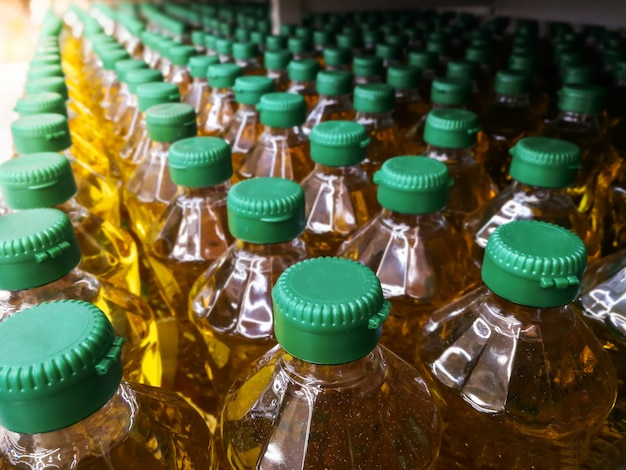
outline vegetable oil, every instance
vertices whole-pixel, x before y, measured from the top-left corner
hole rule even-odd
[[[189,58],[189,70],[192,80],[188,92],[182,96],[182,102],[189,104],[194,107],[195,115],[200,115],[201,111],[205,109],[209,101],[210,89],[208,82],[208,66],[219,63],[219,59],[215,56],[200,55]]]
[[[319,98],[313,109],[309,113],[303,126],[303,130],[308,136],[314,127],[322,122],[334,120],[353,120],[355,116],[354,110],[351,98],[353,77],[349,72],[343,71],[320,71],[317,75],[316,84],[316,88]]]
[[[198,116],[198,127],[199,135],[206,136],[216,136],[222,133],[236,112],[237,107],[232,87],[233,87],[237,77],[241,76],[242,72],[240,67],[235,64],[222,64],[209,65],[207,75],[209,84],[211,88],[211,92],[207,103]]]
[[[264,54],[264,64],[267,71],[267,76],[275,82],[275,90],[280,92],[288,90],[289,84],[288,65],[292,59],[291,53],[287,50],[282,49],[280,50],[266,50]]]
[[[418,68],[409,65],[403,66],[397,65],[388,68],[387,73],[387,84],[393,87],[395,91],[395,109],[393,115],[394,119],[398,126],[399,131],[404,134],[417,124],[420,120],[429,110],[430,106],[422,101],[418,90],[421,72]]]
[[[316,80],[317,74],[320,68],[319,63],[314,59],[305,59],[297,60],[294,58],[288,65],[288,72],[290,83],[287,92],[289,93],[302,95],[306,101],[307,109],[309,113],[316,105],[319,97],[316,86]]]

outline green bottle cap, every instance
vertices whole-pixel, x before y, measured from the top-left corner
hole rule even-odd
[[[346,66],[351,64],[352,58],[352,54],[351,50],[343,48],[336,47],[324,48],[323,54],[324,64],[332,66]]]
[[[147,68],[145,69],[141,69],[129,70],[125,75],[125,79],[128,86],[130,92],[135,95],[137,94],[137,88],[141,85],[147,83],[159,82],[163,82],[163,76],[159,70],[155,70]]]
[[[37,79],[28,80],[25,85],[25,90],[27,94],[32,94],[42,92],[52,92],[60,94],[66,100],[69,98],[67,86],[63,77],[53,76],[54,77],[35,78]]]
[[[584,60],[582,54],[578,52],[573,51],[571,52],[565,52],[561,54],[556,58],[556,62],[557,62],[560,68],[571,65],[579,65],[583,64]]]
[[[117,77],[118,81],[126,83],[126,78],[129,71],[133,70],[144,69],[148,69],[148,64],[142,60],[134,59],[128,59],[126,60],[120,60],[115,63],[115,70]]]
[[[208,70],[209,66],[216,65],[220,63],[219,58],[216,56],[197,55],[191,57],[188,64],[191,76],[195,78],[207,78],[208,74]]]
[[[287,49],[295,55],[298,54],[302,54],[310,52],[313,50],[312,42],[307,39],[298,37],[289,37],[287,44]]]
[[[338,120],[334,121],[327,121],[314,126],[309,137],[311,149],[310,150],[312,160],[320,164],[333,167],[352,166],[362,162],[366,156],[366,148],[370,141],[367,131],[362,125],[352,121],[345,121]]]
[[[293,60],[289,62],[287,69],[288,69],[289,79],[293,81],[301,81],[305,82],[315,81],[320,67],[318,61],[314,59],[301,59],[299,60]]]
[[[280,35],[270,35],[272,36],[267,36],[266,41],[266,49],[269,51],[287,50],[287,37]]]
[[[433,79],[431,86],[431,103],[460,107],[466,106],[470,99],[471,95],[471,82],[460,78],[444,77]]]
[[[204,44],[207,50],[210,50],[215,51],[216,36],[213,34],[208,34],[208,32],[205,36],[204,40]]]
[[[509,301],[525,306],[541,308],[551,308],[563,306],[573,301],[578,295],[587,257],[585,246],[581,239],[572,232],[556,225],[537,221],[520,220],[501,225],[496,228],[489,238],[485,251],[481,275],[486,286],[497,295]]]
[[[130,55],[124,49],[113,48],[101,51],[100,58],[102,62],[103,69],[113,71],[115,70],[115,65],[118,61],[130,59]]]
[[[287,70],[288,65],[292,59],[292,54],[287,50],[266,50],[264,54],[264,64],[267,70],[271,70],[275,71],[282,70]]]
[[[478,65],[476,62],[468,60],[457,60],[448,62],[446,74],[447,77],[452,77],[464,79],[469,81],[473,81],[476,77],[478,72]]]
[[[278,342],[283,349],[298,359],[311,363],[331,365],[351,362],[364,357],[376,347],[381,337],[383,324],[387,319],[391,305],[384,297],[380,282],[372,270],[360,263],[349,259],[327,257],[310,259],[295,264],[282,273],[272,291],[274,310],[274,331]]]
[[[424,141],[433,146],[444,148],[450,148],[455,149],[472,147],[476,142],[477,134],[479,130],[479,123],[477,115],[469,111],[460,109],[439,108],[433,110],[428,114],[425,125],[424,134]]]
[[[33,67],[49,65],[61,65],[61,56],[57,54],[37,54],[30,62],[30,67]]]
[[[259,56],[259,52],[258,47],[255,43],[249,42],[237,42],[233,44],[232,50],[233,56],[236,60],[248,60],[256,58]]]
[[[339,47],[348,49],[352,50],[359,46],[359,38],[354,34],[337,34],[335,37],[336,42]]]
[[[382,35],[380,31],[372,29],[373,30],[364,30],[362,33],[362,38],[364,43],[368,45],[373,45],[377,43],[382,39]]]
[[[561,80],[563,85],[575,85],[579,84],[584,85],[592,85],[595,80],[595,71],[594,67],[585,65],[571,65],[563,67],[561,71]]]
[[[602,87],[591,85],[565,85],[558,93],[559,96],[558,105],[559,110],[576,113],[587,114],[596,114],[602,112],[606,95],[605,91]]]
[[[176,141],[170,148],[168,156],[168,162],[171,178],[174,183],[180,186],[195,188],[203,188],[217,185],[226,181],[231,177],[233,172],[230,147],[223,139],[214,137],[191,137]]]
[[[575,182],[578,171],[582,166],[580,149],[573,143],[557,139],[542,137],[527,137],[519,141],[510,151],[513,157],[509,171],[512,178],[522,183],[543,188],[563,188],[569,186]]]
[[[537,66],[537,60],[535,56],[524,54],[514,54],[509,57],[508,65],[511,70],[516,70],[524,72],[531,74],[535,73]]]
[[[18,114],[20,118],[33,115],[42,114],[60,114],[67,117],[67,110],[66,103],[61,94],[49,92],[42,92],[38,93],[25,95],[18,100],[14,109]]]
[[[231,55],[232,53],[232,49],[233,41],[229,39],[223,38],[217,38],[215,42],[215,49],[219,55]]]
[[[326,46],[332,44],[333,40],[333,36],[331,32],[327,30],[317,30],[313,32],[313,43],[317,46]]]
[[[137,86],[136,91],[140,111],[144,113],[151,107],[157,105],[168,103],[176,103],[180,101],[180,93],[179,88],[175,84],[162,82],[151,82]]]
[[[375,55],[380,58],[384,60],[391,61],[400,60],[402,53],[402,49],[396,45],[392,44],[384,43],[378,43],[375,48]]]
[[[197,54],[195,47],[191,45],[178,45],[173,47],[168,50],[168,56],[173,65],[182,66],[187,66],[191,58]]]
[[[331,96],[346,95],[351,93],[353,88],[353,79],[352,74],[346,71],[321,71],[317,74],[316,87],[318,94],[322,95]]]
[[[42,65],[44,66],[30,67],[27,73],[27,80],[32,80],[41,78],[52,77],[60,77],[64,79],[65,75],[60,65]]]
[[[262,31],[251,31],[249,40],[255,44],[256,44],[258,49],[263,50],[264,47],[265,48],[267,33]]]
[[[494,91],[499,94],[510,95],[524,95],[530,93],[530,79],[527,73],[517,70],[501,70],[496,75],[494,83]]]
[[[39,114],[19,118],[11,124],[11,131],[16,151],[19,155],[42,152],[60,152],[69,148],[72,144],[68,123],[65,116],[58,114]]]
[[[383,62],[381,58],[376,56],[358,56],[354,57],[353,64],[353,72],[356,77],[381,77],[383,74]]]
[[[436,54],[438,56],[446,56],[448,51],[448,47],[447,42],[444,38],[434,38],[428,40],[426,44],[426,51],[432,53]]]
[[[285,36],[289,36],[294,34],[295,30],[295,25],[283,24],[281,24],[279,30],[281,35]]]
[[[0,289],[12,291],[28,289],[50,283],[66,275],[80,263],[81,253],[71,221],[62,211],[49,208],[40,208],[21,211],[4,215],[0,219]]]
[[[122,378],[121,350],[124,340],[116,336],[108,319],[98,307],[87,302],[72,300],[64,300],[37,305],[26,309],[1,322],[0,330],[3,340],[0,344],[0,425],[11,431],[24,434],[39,434],[63,429],[86,418],[105,405],[117,391]]]
[[[373,180],[378,186],[377,198],[381,206],[392,211],[407,214],[427,214],[437,212],[444,208],[448,203],[449,189],[454,183],[445,164],[430,158],[419,156],[400,156],[388,159],[374,175]]]
[[[197,134],[196,115],[193,107],[185,103],[167,103],[150,107],[146,112],[146,123],[149,138],[153,141],[173,143],[181,139],[195,136]]]
[[[359,112],[366,113],[383,113],[393,111],[395,104],[395,91],[390,85],[382,84],[357,85],[354,90],[354,109]]]
[[[249,105],[257,105],[263,95],[274,91],[274,81],[268,77],[260,76],[245,76],[236,78],[233,88],[235,95],[235,100],[239,103]]]
[[[488,46],[478,46],[472,45],[467,47],[465,51],[465,59],[474,62],[478,64],[488,64],[491,60],[492,53]]]
[[[311,41],[313,37],[313,30],[310,28],[305,26],[303,27],[296,27],[295,31],[295,35],[296,37]]]
[[[23,155],[9,160],[0,165],[0,192],[7,207],[11,209],[20,210],[47,207],[54,207],[67,201],[76,194],[77,189],[70,163],[68,159],[59,153],[48,152]]]
[[[227,201],[228,223],[231,234],[236,238],[250,243],[263,244],[278,243],[292,240],[297,237],[303,232],[305,225],[305,210],[304,193],[299,184],[287,179],[267,177],[259,177],[237,183],[228,192]]]
[[[208,81],[210,86],[214,88],[232,88],[235,82],[236,78],[242,75],[242,68],[234,63],[224,63],[220,64],[210,65],[207,72]]]
[[[307,109],[305,100],[301,95],[289,93],[275,92],[263,95],[257,106],[260,116],[260,120],[263,125],[276,128],[287,128],[302,125],[306,118],[306,113]]]
[[[417,89],[421,79],[421,70],[415,66],[407,65],[397,65],[395,66],[390,66],[387,70],[387,84],[391,86],[395,89]]]
[[[196,46],[200,46],[204,47],[205,45],[205,37],[206,35],[204,31],[194,30],[196,31],[192,31],[191,35],[191,39],[192,43]]]
[[[426,51],[415,51],[410,53],[408,59],[408,64],[419,68],[422,70],[431,70],[435,68],[437,63],[437,55],[434,53]]]

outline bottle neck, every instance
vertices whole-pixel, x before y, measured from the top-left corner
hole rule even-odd
[[[341,177],[350,176],[364,171],[362,167],[360,162],[354,165],[344,166],[330,166],[318,163],[315,164],[313,172],[317,174],[330,176]]]
[[[264,125],[263,133],[266,137],[277,138],[283,138],[285,139],[292,136],[300,136],[305,137],[300,126],[297,126],[285,128],[281,128]]]
[[[396,103],[411,103],[421,101],[421,98],[417,89],[395,89],[395,97]]]
[[[540,200],[549,198],[551,195],[555,194],[566,193],[566,188],[548,188],[530,185],[516,180],[513,180],[511,184],[511,190],[514,195],[521,195],[523,194],[525,198],[531,198],[539,201]]]
[[[72,222],[75,223],[87,217],[89,213],[88,209],[78,203],[75,197],[71,197],[71,198],[64,202],[54,207],[56,209],[61,211],[65,213]]]
[[[559,121],[582,128],[599,131],[603,128],[601,123],[602,119],[600,113],[592,114],[580,113],[562,110],[561,109],[556,119],[557,123]]]
[[[254,114],[254,115],[258,114],[258,112],[255,105],[248,104],[238,103],[237,114],[242,115],[249,115]]]
[[[231,185],[228,180],[222,183],[207,187],[196,188],[186,187],[182,186],[182,192],[185,197],[189,199],[195,198],[200,199],[213,199],[217,197],[221,196],[225,197]]]
[[[234,93],[232,89],[232,88],[225,87],[227,88],[218,88],[216,87],[211,89],[211,96],[219,99],[223,99],[227,98],[234,97]]]
[[[471,151],[473,147],[461,148],[460,149],[439,147],[434,145],[428,144],[424,153],[425,156],[443,162],[466,162],[473,161],[474,159]]]
[[[383,208],[380,214],[383,222],[390,226],[410,228],[416,228],[426,224],[430,226],[434,224],[446,224],[445,218],[441,212],[437,212],[426,214],[406,214],[398,212],[385,208]]]
[[[355,117],[355,121],[367,128],[389,127],[394,125],[394,121],[392,115],[392,111],[387,112],[375,113],[369,113],[357,111]]]
[[[432,105],[431,110],[438,109],[466,109],[467,107],[467,103],[459,104],[448,104],[433,102]]]
[[[495,94],[492,105],[509,107],[510,108],[524,108],[530,106],[530,100],[529,95],[525,94]]]
[[[290,240],[285,242],[273,243],[253,243],[237,239],[235,242],[235,246],[237,250],[246,252],[256,256],[267,257],[280,256],[287,252],[291,251],[293,248],[294,240]]]
[[[205,77],[193,77],[192,84],[193,87],[200,88],[208,88],[208,79]]]

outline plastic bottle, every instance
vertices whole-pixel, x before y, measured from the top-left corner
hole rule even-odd
[[[262,96],[257,106],[264,129],[254,146],[250,149],[241,166],[234,177],[237,181],[262,176],[271,176],[289,179],[299,182],[313,169],[313,163],[310,158],[309,143],[301,128],[305,120],[306,106],[304,98],[300,95],[288,93],[269,93]]]
[[[265,75],[266,71],[261,63],[259,50],[257,45],[251,42],[235,42],[233,45],[233,55],[235,63],[241,67],[243,75]]]
[[[105,49],[100,51],[99,56],[102,68],[96,72],[96,84],[100,84],[102,98],[99,102],[99,105],[103,111],[106,119],[111,120],[112,116],[108,110],[117,97],[119,90],[120,83],[115,72],[115,64],[119,61],[130,59],[129,54],[120,46],[115,43],[114,47]]]
[[[0,278],[0,321],[23,309],[46,301],[66,299],[77,299],[93,303],[105,312],[117,331],[126,341],[123,351],[124,375],[130,380],[160,386],[162,372],[156,324],[153,312],[148,305],[138,297],[105,281],[100,281],[90,274],[77,268],[81,260],[81,252],[70,219],[63,213],[55,209],[44,208],[21,211],[3,216],[0,220],[0,265],[2,274]]]
[[[377,198],[383,209],[368,223],[351,236],[338,250],[338,256],[346,257],[363,263],[375,272],[379,278],[386,298],[391,302],[392,308],[383,332],[382,343],[408,362],[413,363],[418,333],[433,312],[449,303],[477,284],[479,278],[477,270],[473,265],[462,235],[447,222],[443,212],[448,200],[449,188],[453,183],[445,164],[424,157],[400,156],[388,160],[374,176],[374,181],[378,186]]]
[[[69,159],[78,187],[76,198],[78,202],[99,217],[116,226],[120,223],[119,206],[119,194],[114,182],[108,177],[110,173],[108,160],[101,154],[94,155],[74,152],[79,149],[73,147],[67,119],[61,114],[38,114],[20,118],[11,124],[11,129],[15,150],[18,155],[43,152],[56,152],[61,153]]]
[[[351,72],[352,55],[350,50],[348,49],[336,47],[328,47],[323,50],[323,57],[324,67],[326,71],[344,71]]]
[[[315,126],[322,122],[333,120],[354,120],[355,114],[351,98],[353,77],[349,72],[336,70],[338,71],[322,71],[318,72],[316,82],[316,88],[319,98],[313,109],[309,113],[303,126],[303,130],[307,136]]]
[[[354,56],[353,63],[353,72],[355,79],[355,85],[362,85],[378,83],[382,83],[383,69],[383,62],[379,57],[373,56]]]
[[[167,75],[164,75],[165,81],[177,85],[180,91],[180,95],[184,97],[187,93],[191,85],[192,79],[189,68],[189,61],[196,53],[195,48],[190,45],[177,45],[168,49],[167,53],[172,65]]]
[[[237,77],[241,76],[242,70],[238,65],[229,63],[210,65],[208,69],[207,76],[211,92],[207,104],[198,116],[198,130],[200,135],[205,136],[216,136],[222,133],[234,115],[237,109],[233,89],[234,84]]]
[[[437,64],[437,58],[436,54],[425,51],[411,51],[408,56],[408,65],[414,66],[420,69],[421,73],[421,77],[418,92],[424,103],[430,103],[431,101],[430,96],[432,83],[436,76],[435,68]]]
[[[272,292],[275,308],[275,331],[279,344],[257,360],[234,384],[226,399],[222,414],[223,450],[233,468],[246,469],[265,468],[269,469],[288,468],[310,469],[343,468],[375,469],[379,468],[412,469],[430,468],[436,458],[440,439],[439,417],[433,398],[417,371],[383,346],[378,344],[384,322],[389,312],[389,304],[385,301],[378,279],[367,267],[349,260],[334,258],[317,258],[296,264],[282,274]]]
[[[246,155],[259,139],[263,132],[263,126],[260,121],[259,112],[256,107],[263,95],[274,91],[274,81],[268,77],[240,77],[236,79],[233,88],[237,105],[237,110],[234,116],[225,129],[222,136],[230,146],[232,150],[232,165],[234,172],[240,168]]]
[[[375,56],[378,57],[382,60],[384,69],[387,69],[392,66],[400,65],[402,56],[402,50],[395,45],[384,42],[381,42],[375,45]]]
[[[593,334],[580,320],[581,314],[576,300],[587,258],[583,242],[572,232],[551,224],[535,221],[515,221],[497,228],[489,238],[482,267],[483,286],[436,312],[430,318],[418,343],[417,358],[440,402],[445,428],[440,456],[437,464],[439,468],[481,468],[534,469],[579,468],[586,456],[592,438],[600,429],[615,401],[617,380],[611,358]]]
[[[46,469],[90,468],[99,469],[149,468],[154,469],[217,468],[212,438],[206,426],[196,411],[178,397],[155,387],[122,381],[122,361],[119,354],[125,339],[115,335],[114,328],[100,309],[86,302],[60,301],[36,306],[22,312],[0,324],[2,343],[0,406],[0,468],[4,470],[33,468]]]
[[[131,95],[129,89],[126,78],[128,73],[132,70],[148,69],[148,65],[143,60],[133,59],[128,59],[126,60],[120,60],[115,63],[115,72],[119,86],[118,92],[114,100],[109,105],[106,111],[107,116],[113,123],[117,122],[124,111],[129,105]]]
[[[424,133],[424,139],[427,145],[423,155],[445,163],[455,183],[450,190],[449,202],[446,208],[446,215],[449,221],[457,230],[461,231],[464,217],[471,211],[483,205],[497,194],[497,189],[482,166],[477,163],[473,153],[476,142],[476,137],[478,130],[478,118],[474,113],[465,110],[440,108],[432,110],[427,117]]]
[[[482,115],[486,110],[488,101],[487,97],[482,95],[478,85],[478,74],[479,68],[476,62],[468,60],[453,60],[448,62],[447,67],[446,76],[452,78],[459,78],[470,82],[472,91],[467,108],[478,115]]]
[[[234,59],[232,55],[232,50],[233,40],[223,37],[216,37],[215,44],[215,49],[219,58],[220,63],[234,63]]]
[[[302,95],[306,101],[307,107],[307,112],[310,112],[315,106],[318,100],[318,94],[316,86],[316,80],[317,74],[320,68],[319,63],[314,59],[303,59],[299,60],[293,59],[288,65],[288,71],[290,82],[287,92],[289,93]]]
[[[267,77],[271,78],[275,83],[275,90],[280,92],[288,90],[289,84],[288,65],[292,59],[291,53],[287,50],[282,50],[266,50],[264,54],[264,65],[267,70]]]
[[[292,54],[294,60],[298,61],[303,60],[314,59],[315,53],[314,47],[312,41],[307,38],[300,37],[296,37],[290,36],[287,41],[287,48]]]
[[[393,115],[394,119],[397,124],[399,129],[403,134],[407,132],[418,123],[421,118],[429,111],[430,106],[422,101],[418,91],[421,72],[417,67],[406,65],[402,66],[396,65],[387,68],[387,84],[393,87],[395,91],[395,109]]]
[[[369,221],[380,208],[376,200],[376,190],[360,164],[365,158],[369,137],[363,126],[351,121],[329,121],[314,127],[310,136],[311,144],[311,157],[315,164],[313,171],[301,182],[305,195],[307,217],[305,230],[302,236],[309,249],[310,256],[334,256],[340,244],[359,228]]]
[[[190,86],[186,94],[182,97],[181,101],[194,107],[194,110],[198,116],[208,104],[210,93],[210,89],[207,78],[209,66],[219,63],[219,59],[214,56],[199,55],[189,58],[189,72],[192,79]]]

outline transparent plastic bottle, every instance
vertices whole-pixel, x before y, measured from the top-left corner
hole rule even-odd
[[[467,108],[478,115],[482,115],[486,110],[488,101],[487,98],[482,95],[478,85],[478,77],[479,67],[477,63],[472,60],[455,60],[449,61],[447,65],[446,76],[452,78],[459,78],[471,82],[471,96]]]
[[[299,182],[310,173],[314,165],[310,157],[309,143],[301,128],[305,120],[306,106],[304,98],[300,95],[288,93],[270,93],[262,96],[257,108],[260,114],[260,120],[264,128],[263,132],[246,156],[241,166],[234,177],[236,181],[262,176],[271,176],[289,179]]]
[[[0,469],[81,469],[108,470],[132,468],[173,469],[201,468],[215,470],[217,466],[214,445],[209,430],[196,411],[179,397],[157,388],[123,381],[120,354],[125,339],[114,334],[114,328],[102,311],[90,303],[75,301],[60,301],[38,305],[23,311],[0,324],[0,334],[2,346],[1,373],[3,385],[0,396]]]
[[[477,115],[469,111],[456,109],[441,108],[432,110],[428,115],[425,126],[424,139],[427,145],[423,155],[445,163],[455,183],[450,190],[449,202],[446,208],[446,215],[449,221],[457,230],[462,231],[464,217],[471,211],[485,204],[496,195],[497,189],[482,166],[478,164],[473,152],[476,144],[476,136],[479,128]]]
[[[545,137],[528,137],[520,140],[510,151],[513,156],[510,171],[512,183],[484,205],[471,212],[466,217],[462,226],[475,263],[480,267],[484,254],[484,249],[491,234],[497,227],[515,220],[538,220],[552,223],[573,231],[585,242],[589,258],[597,258],[600,254],[600,244],[596,233],[592,231],[587,220],[578,210],[566,188],[573,184],[581,165],[580,152],[577,146],[569,142]]]
[[[261,63],[259,50],[257,45],[251,42],[235,42],[233,45],[232,50],[234,61],[237,65],[241,67],[243,76],[252,75],[265,75],[266,71]]]
[[[256,107],[263,95],[274,91],[274,81],[268,77],[252,76],[254,77],[240,77],[236,79],[233,88],[237,105],[237,110],[234,116],[225,129],[221,136],[230,146],[232,150],[232,165],[235,172],[239,170],[248,152],[256,144],[263,132],[263,126],[260,121],[259,112]]]
[[[109,177],[109,163],[105,155],[77,153],[78,148],[74,147],[67,120],[62,114],[39,114],[20,118],[11,124],[11,129],[15,150],[18,155],[43,152],[57,152],[66,156],[70,162],[78,187],[76,199],[80,204],[102,219],[107,221],[115,226],[119,225],[120,217],[120,205],[118,189],[113,181]]]
[[[145,302],[130,293],[77,268],[81,260],[81,251],[71,222],[65,214],[55,209],[46,208],[25,210],[3,216],[0,220],[0,263],[2,275],[0,279],[0,321],[27,307],[51,300],[76,299],[91,302],[103,310],[113,324],[116,331],[125,338],[126,343],[122,351],[125,377],[130,380],[157,386],[161,384],[162,371],[156,324],[153,312]]]
[[[181,97],[184,97],[188,92],[192,82],[192,79],[189,68],[189,62],[192,57],[196,55],[196,51],[193,45],[178,45],[167,50],[167,53],[172,65],[169,71],[168,75],[163,75],[166,82],[174,84],[178,86]]]
[[[287,68],[292,59],[291,51],[283,49],[277,50],[266,50],[264,54],[264,65],[267,71],[267,77],[271,78],[275,83],[275,90],[279,92],[286,91],[289,86],[289,76]]]
[[[351,98],[353,78],[349,72],[337,70],[338,71],[325,71],[318,72],[316,82],[316,89],[319,96],[317,103],[309,113],[303,126],[303,130],[308,136],[314,127],[322,122],[334,120],[354,120],[355,114]]]
[[[368,84],[381,83],[384,72],[382,60],[378,57],[374,56],[355,56],[353,60],[352,69],[355,79],[355,85],[364,85]]]
[[[299,60],[294,58],[288,65],[288,72],[290,83],[287,92],[289,93],[302,95],[306,101],[307,109],[307,113],[311,111],[317,103],[319,97],[316,86],[316,77],[320,69],[319,62],[312,58]]]
[[[588,452],[591,440],[600,430],[615,401],[617,386],[615,368],[609,355],[591,331],[584,325],[576,299],[587,258],[583,242],[572,232],[551,224],[535,221],[515,221],[497,228],[488,241],[482,267],[483,286],[434,313],[425,326],[417,348],[417,361],[427,375],[433,393],[438,397],[445,427],[437,468],[526,469],[551,469],[580,468]]]
[[[394,120],[397,123],[399,131],[405,134],[413,127],[417,125],[421,118],[430,110],[430,106],[426,103],[422,101],[418,90],[420,81],[421,71],[417,67],[409,65],[396,65],[387,68],[387,79],[386,83],[394,88],[395,92],[395,109],[393,114]]]
[[[191,32],[191,42],[195,49],[198,55],[206,55],[207,53],[205,42],[206,39],[204,31],[195,30]]]
[[[418,92],[424,103],[431,104],[431,99],[430,97],[433,80],[436,78],[436,74],[435,70],[437,62],[437,55],[431,52],[425,51],[411,51],[408,56],[408,64],[419,68],[421,72],[421,77],[419,85]]]
[[[301,182],[305,195],[307,217],[305,230],[302,236],[308,247],[310,256],[334,256],[340,244],[359,228],[369,221],[380,208],[376,199],[376,190],[361,165],[365,157],[369,138],[365,129],[357,123],[348,121],[329,121],[314,127],[310,137],[311,143],[311,157],[315,164],[313,171]]]
[[[272,292],[275,308],[275,332],[279,344],[254,362],[235,383],[227,396],[223,410],[221,430],[224,451],[231,466],[238,469],[296,469],[359,468],[427,469],[431,467],[437,456],[440,439],[440,418],[433,398],[418,372],[378,342],[389,310],[376,275],[362,264],[340,258],[318,258],[297,263],[282,274]]]
[[[234,59],[232,55],[232,50],[233,42],[231,39],[223,37],[216,37],[215,44],[215,49],[219,58],[220,63],[234,63]]]
[[[181,101],[191,105],[198,116],[205,109],[208,104],[211,90],[208,83],[208,67],[219,63],[219,59],[215,56],[198,55],[194,56],[189,59],[189,71],[192,81],[186,94],[182,96]]]
[[[207,56],[217,56],[217,52],[215,48],[216,37],[214,34],[208,33],[206,35],[205,33],[204,43],[206,51]]]
[[[324,67],[326,71],[342,71],[351,72],[352,55],[350,50],[348,49],[336,47],[328,47],[323,49],[323,57]]]
[[[209,66],[207,76],[211,91],[207,105],[206,105],[198,116],[198,130],[200,135],[205,136],[216,136],[222,133],[237,111],[237,106],[232,88],[237,77],[241,76],[242,70],[238,65],[230,63],[222,63]]]
[[[133,59],[128,59],[124,60],[120,60],[115,63],[115,71],[119,85],[119,89],[115,98],[110,104],[106,111],[109,118],[114,124],[119,120],[121,115],[129,105],[131,96],[126,79],[128,72],[132,70],[147,69],[148,65],[143,60]]]
[[[307,60],[311,59],[315,60],[315,51],[313,43],[311,38],[290,36],[287,40],[287,48],[292,54],[295,61]]]
[[[373,178],[378,187],[377,198],[383,209],[368,223],[352,235],[338,250],[338,255],[363,263],[375,272],[379,278],[386,298],[391,302],[392,308],[384,329],[381,342],[405,360],[412,363],[419,331],[434,311],[442,307],[477,285],[479,278],[478,271],[472,264],[470,256],[462,236],[447,221],[442,211],[446,205],[452,180],[445,164],[423,157],[401,156],[387,160]]]

